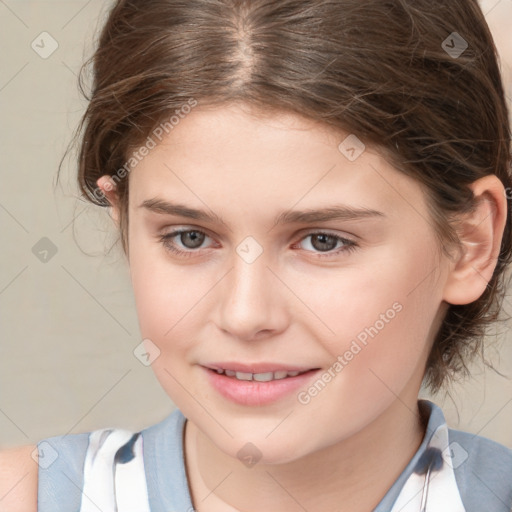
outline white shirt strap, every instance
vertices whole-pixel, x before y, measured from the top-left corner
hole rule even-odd
[[[143,440],[141,435],[120,429],[102,429],[90,433],[89,442],[84,465],[84,480],[81,505],[79,512],[96,512],[100,510],[104,512],[150,512],[143,456]]]

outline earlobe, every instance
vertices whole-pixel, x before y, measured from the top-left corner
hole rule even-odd
[[[450,304],[468,304],[477,300],[483,293],[492,277],[499,256],[503,234],[507,217],[507,201],[504,186],[496,175],[488,175],[470,184],[475,200],[475,208],[470,212],[461,216],[457,231],[461,246],[457,256],[454,260],[445,286],[443,299]]]
[[[119,204],[115,181],[114,183],[109,175],[103,175],[98,179],[96,183],[98,187],[108,200],[110,204],[111,216],[118,227],[119,225]]]

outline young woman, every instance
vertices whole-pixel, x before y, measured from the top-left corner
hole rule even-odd
[[[137,433],[114,428],[51,438],[38,443],[39,466],[32,461],[33,446],[3,454],[0,511],[230,512],[311,512],[511,511],[512,503],[512,451],[482,437],[449,429],[438,406],[417,396],[422,383],[437,391],[481,349],[486,327],[497,319],[503,294],[503,274],[511,257],[511,227],[506,193],[510,186],[510,129],[493,40],[476,0],[337,0],[119,0],[104,26],[94,58],[94,86],[82,124],[78,179],[84,195],[94,203],[111,209],[130,268],[146,360],[178,409],[166,419]]]

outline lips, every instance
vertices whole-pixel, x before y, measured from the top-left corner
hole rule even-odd
[[[254,374],[284,371],[287,372],[297,372],[301,373],[315,369],[319,369],[307,366],[273,363],[269,362],[253,363],[229,362],[214,362],[202,365],[203,366],[209,369],[216,370],[228,370],[243,373],[250,373]]]
[[[275,363],[269,363],[247,364],[230,362],[201,365],[206,374],[207,379],[213,388],[230,401],[244,406],[260,406],[281,400],[291,395],[309,382],[320,369],[301,366],[279,365]]]
[[[234,378],[238,380],[250,381],[252,380],[260,382],[268,382],[274,380],[279,380],[291,377],[295,377],[300,374],[305,372],[309,370],[303,372],[295,371],[289,371],[281,370],[273,372],[266,372],[256,373],[246,372],[242,372],[231,370],[216,369],[218,370],[214,370],[219,374],[223,374],[229,377]]]
[[[282,365],[274,363],[255,363],[249,364],[234,362],[221,362],[205,365],[206,368],[215,371],[219,374],[234,378],[239,380],[265,382],[287,378],[296,376],[309,371],[319,369],[301,366]]]

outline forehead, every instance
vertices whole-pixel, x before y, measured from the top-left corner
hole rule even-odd
[[[316,207],[322,203],[345,203],[350,206],[394,211],[398,213],[411,208],[411,204],[424,205],[424,198],[420,186],[412,179],[397,171],[373,148],[366,146],[352,135],[291,113],[254,112],[237,105],[215,108],[196,108],[176,124],[133,169],[130,174],[130,203],[137,204],[154,197],[177,199],[197,207],[209,206],[240,213],[260,215],[267,209],[279,204],[281,208],[303,207]],[[347,146],[354,146],[355,151],[346,153]]]

